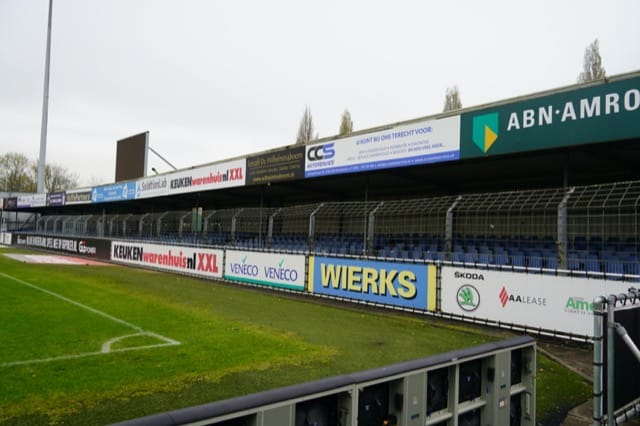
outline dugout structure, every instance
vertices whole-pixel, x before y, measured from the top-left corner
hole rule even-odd
[[[614,425],[623,423],[631,418],[640,416],[640,375],[638,365],[640,361],[640,351],[637,345],[640,340],[640,292],[632,286],[628,293],[598,297],[594,301],[594,425]]]

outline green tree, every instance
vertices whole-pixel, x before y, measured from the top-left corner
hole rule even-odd
[[[30,161],[24,154],[16,153],[8,153],[0,156],[0,189],[4,192],[34,192],[36,188],[36,183],[30,173]]]
[[[579,74],[578,81],[580,84],[605,78],[605,70],[602,65],[602,59],[599,50],[599,42],[597,38],[585,49],[584,56],[583,71]]]
[[[444,104],[443,112],[446,112],[462,108],[462,104],[460,99],[460,95],[459,91],[458,86],[454,86],[446,89],[445,99]]]
[[[342,136],[347,135],[353,132],[353,122],[350,115],[349,110],[345,109],[341,117],[341,121],[339,131],[339,135]]]
[[[315,139],[318,139],[318,134],[316,133],[314,138],[314,127],[312,115],[309,107],[305,107],[305,110],[299,126],[296,142],[296,144],[306,144],[310,142]]]

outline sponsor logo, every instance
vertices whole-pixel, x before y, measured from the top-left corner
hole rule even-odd
[[[416,297],[417,291],[417,279],[415,273],[409,270],[383,269],[378,269],[370,267],[326,264],[322,263],[320,268],[322,286],[326,288],[330,287],[334,289],[338,289],[349,292],[369,294],[406,299],[412,299]]]
[[[258,276],[259,272],[259,267],[254,264],[247,263],[247,256],[243,256],[241,263],[230,263],[231,272],[237,275],[247,276],[254,277]]]
[[[264,274],[267,278],[276,280],[294,282],[298,279],[298,271],[295,269],[285,268],[284,263],[285,259],[283,258],[277,263],[277,267],[267,266],[264,267]]]
[[[586,300],[582,297],[569,297],[566,302],[564,311],[568,313],[584,315],[589,315],[593,314],[593,302]]]
[[[455,271],[454,273],[454,277],[459,279],[480,280],[484,280],[484,276],[482,274],[462,271]]]
[[[114,244],[112,252],[113,259],[125,260],[132,261],[142,261],[144,251],[142,246],[132,246],[126,245]]]
[[[566,102],[562,105],[551,105],[541,106],[536,109],[525,109],[520,112],[510,112],[506,132],[523,129],[553,125],[556,122],[565,123],[617,114],[624,111],[631,112],[640,109],[640,90],[634,88],[622,93],[609,93],[592,97]]]
[[[335,153],[334,142],[320,145],[309,148],[306,155],[308,162],[307,167],[308,169],[315,168],[320,168],[334,165],[334,159]]]
[[[499,132],[499,116],[498,112],[496,112],[473,117],[472,132],[472,139],[475,145],[484,153],[488,152],[498,138]]]
[[[93,246],[89,246],[86,241],[83,240],[79,242],[78,247],[78,252],[82,254],[86,254],[95,255],[97,252],[97,248]]]
[[[464,310],[469,312],[473,311],[477,309],[480,303],[480,295],[478,291],[475,287],[471,285],[465,284],[459,288],[456,296],[459,307]]]
[[[525,295],[518,295],[510,294],[507,290],[505,286],[503,286],[498,296],[501,304],[503,308],[510,303],[514,303],[527,305],[546,306],[547,304],[547,298]]]
[[[219,171],[215,173],[210,172],[208,175],[195,177],[189,176],[172,179],[170,182],[170,189],[177,189],[222,183],[233,181],[243,180],[244,178],[243,167],[239,167],[237,168],[233,168],[227,169],[223,174]]]

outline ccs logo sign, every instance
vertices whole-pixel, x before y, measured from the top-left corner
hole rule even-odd
[[[331,159],[335,156],[335,152],[334,143],[327,143],[319,146],[311,147],[307,152],[307,159],[310,161],[315,161]]]

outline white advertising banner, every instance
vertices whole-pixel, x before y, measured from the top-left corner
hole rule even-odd
[[[167,175],[168,183],[168,193],[172,194],[219,189],[245,185],[246,173],[246,158],[226,162],[208,165],[177,172]]]
[[[171,179],[171,175],[166,175],[160,176],[146,178],[137,180],[136,182],[135,199],[154,197],[158,197],[168,195],[169,191],[169,180]]]
[[[284,288],[301,291],[305,289],[305,255],[295,255],[227,250],[225,260],[224,277],[231,280]]]
[[[219,250],[191,247],[171,246],[133,242],[113,241],[111,245],[110,259],[117,262],[148,267],[155,269],[183,273],[205,277],[216,278],[222,278],[222,267],[223,251]]]
[[[379,169],[393,168],[455,160],[459,159],[460,143],[460,116],[424,121],[395,127],[391,129],[345,138],[339,140],[306,146],[305,169],[305,177],[311,177],[360,172]]]
[[[20,208],[39,207],[46,206],[46,199],[47,201],[46,193],[33,193],[35,194],[23,195],[17,197],[17,207]]]
[[[593,336],[593,300],[597,297],[603,295],[626,293],[630,284],[623,282],[581,278],[461,268],[443,265],[441,273],[441,308],[442,312],[517,325],[585,336]]]

